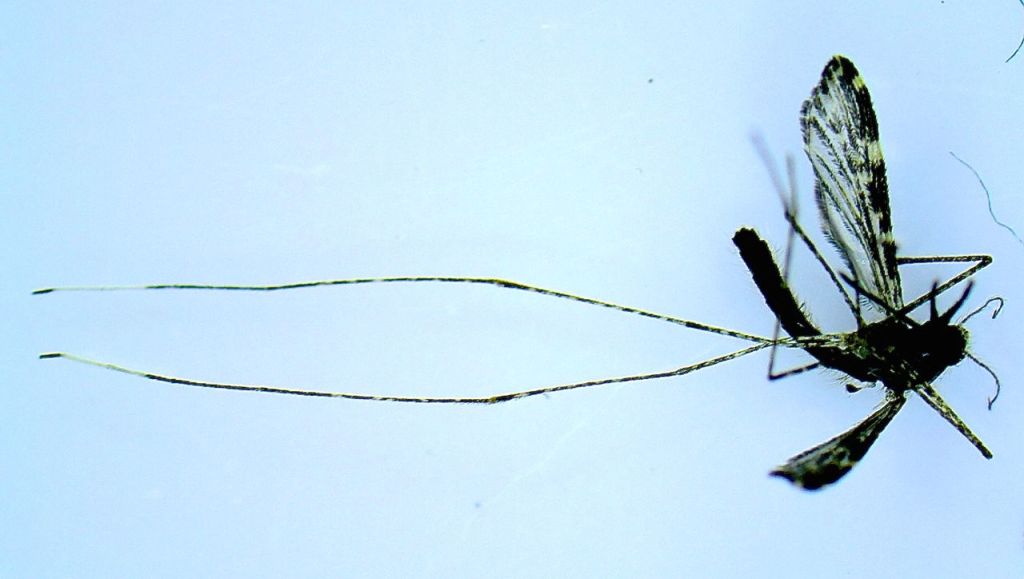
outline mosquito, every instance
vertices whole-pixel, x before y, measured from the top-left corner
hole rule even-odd
[[[745,348],[666,371],[590,380],[480,397],[418,397],[311,390],[273,386],[202,381],[148,372],[63,352],[41,353],[43,359],[62,358],[165,383],[208,388],[371,401],[431,404],[492,404],[562,391],[680,376],[771,348],[768,375],[770,381],[817,368],[835,370],[853,381],[846,388],[853,393],[875,384],[884,385],[885,397],[879,407],[857,425],[822,443],[796,455],[770,473],[806,489],[818,489],[837,481],[854,467],[914,392],[971,442],[986,459],[993,454],[941,397],[931,383],[948,368],[968,358],[990,373],[999,388],[998,377],[968,349],[966,320],[997,302],[992,318],[1001,310],[1003,300],[994,297],[956,322],[952,319],[966,302],[972,286],[970,281],[952,306],[940,314],[936,301],[938,296],[993,262],[989,255],[899,257],[893,235],[885,170],[875,115],[867,88],[850,59],[836,55],[827,63],[819,82],[802,106],[802,129],[806,152],[815,172],[815,198],[823,232],[842,259],[846,271],[833,269],[797,220],[793,166],[790,160],[790,199],[786,198],[780,178],[771,171],[790,229],[784,263],[787,270],[795,236],[799,238],[831,279],[855,319],[856,330],[826,334],[809,318],[789,286],[769,246],[754,229],[743,227],[732,238],[759,292],[777,320],[775,336],[766,337],[514,281],[477,277],[393,277],[327,280],[263,286],[186,284],[44,288],[34,291],[35,295],[61,291],[172,290],[277,291],[329,286],[392,283],[433,283],[478,284],[540,294],[663,321],[698,331],[727,336],[748,342]],[[966,269],[908,303],[903,300],[899,267],[911,264],[952,262],[970,264]],[[803,350],[816,361],[781,373],[774,372],[774,353],[778,347]],[[924,322],[911,318],[911,312],[928,302],[930,315]],[[789,336],[780,338],[779,328]]]

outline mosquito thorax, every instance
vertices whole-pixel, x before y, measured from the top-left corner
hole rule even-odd
[[[905,390],[921,382],[931,382],[948,368],[957,364],[965,358],[969,334],[963,326],[949,324],[936,319],[918,325],[908,326],[891,318],[868,326],[847,335],[845,342],[845,359],[833,361],[844,371],[864,382],[880,381],[893,390]]]

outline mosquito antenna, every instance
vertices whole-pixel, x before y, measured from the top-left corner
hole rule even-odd
[[[991,319],[995,319],[999,314],[1005,303],[1004,299],[998,296],[987,299],[986,302],[966,315],[960,320],[959,325],[965,324],[970,318],[986,309],[991,304],[995,302],[999,303],[991,314]]]
[[[41,359],[65,359],[155,381],[193,387],[327,398],[337,398],[368,401],[432,404],[494,404],[539,395],[610,384],[642,381],[679,376],[735,359],[768,347],[773,343],[763,342],[720,356],[667,371],[569,383],[523,391],[480,397],[418,397],[337,392],[301,389],[262,385],[256,385],[195,380],[147,372],[62,352],[50,352],[39,355]]]
[[[791,215],[794,222],[798,221],[798,203],[795,170],[795,163],[792,156],[786,155],[786,168],[789,196],[787,200],[782,190],[778,188],[782,183],[775,183],[784,211],[787,216]],[[794,227],[790,226],[787,236],[786,246],[783,258],[782,279],[784,283],[788,283],[793,252],[795,233]],[[770,352],[769,360],[768,375],[770,379],[776,375],[774,370],[776,358],[777,347],[773,346]],[[772,340],[778,340],[782,327],[781,319],[776,316],[772,336]],[[806,370],[801,369],[786,371],[782,375],[792,375]],[[803,368],[810,369],[818,365],[810,364]]]
[[[789,198],[785,198],[782,190],[778,190],[779,196],[782,202],[785,214],[792,217],[793,222],[798,222],[798,202],[794,158],[790,155],[786,155],[786,168]],[[788,232],[782,267],[782,279],[784,283],[788,283],[793,253],[795,230],[791,225]],[[775,374],[774,370],[777,351],[777,347],[773,346],[770,352],[768,374],[770,378]],[[773,340],[778,340],[782,326],[781,318],[776,317],[772,336]],[[804,367],[809,369],[815,367],[814,363]],[[792,371],[783,374],[793,375]],[[799,369],[794,373],[800,373]]]
[[[933,281],[932,288],[930,294],[931,298],[929,302],[930,315],[929,320],[936,320],[939,316],[937,309],[937,296],[936,292],[938,285],[938,281]]]
[[[789,202],[785,204],[786,214],[791,215],[794,222],[798,222],[798,216],[797,191],[794,159],[791,155],[787,155],[786,160],[787,177],[789,185]],[[795,229],[791,226],[787,238],[787,242],[784,257],[782,271],[784,279],[788,280],[789,276],[793,252],[793,241],[796,234]]]

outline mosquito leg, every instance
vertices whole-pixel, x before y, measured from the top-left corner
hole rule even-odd
[[[853,394],[859,392],[864,389],[873,387],[873,385],[857,385],[852,383],[846,383],[845,388],[848,393]]]
[[[926,382],[913,388],[925,402],[935,410],[974,445],[985,458],[991,459],[993,454],[948,405],[931,385]]]
[[[790,225],[783,260],[781,278],[783,289],[772,290],[785,292],[788,288],[789,271],[792,259],[795,238],[799,228],[795,163],[791,156],[786,157],[786,172],[788,186],[784,186],[782,178],[776,170],[775,165],[763,141],[759,136],[754,136],[754,144],[763,161],[783,208],[787,221]],[[761,239],[742,238],[738,241],[734,240],[741,252],[741,256],[747,263],[749,269],[771,268],[770,262],[774,265],[770,250],[765,251],[767,246]],[[768,379],[774,380],[808,371],[821,365],[816,363],[778,373],[774,369],[776,359],[778,343],[772,346],[769,354]],[[780,318],[776,316],[772,339],[777,342],[782,324]],[[777,286],[774,277],[769,271],[764,279],[766,285]],[[860,327],[862,323],[859,308],[855,309],[850,305]],[[818,251],[801,230],[801,238],[809,244],[812,252]],[[795,298],[789,301],[795,302]]]
[[[571,383],[482,397],[417,397],[335,392],[289,388],[263,385],[255,385],[194,380],[142,371],[118,365],[60,352],[45,353],[40,355],[43,360],[60,358],[134,376],[165,383],[205,388],[316,397],[371,401],[434,404],[492,404],[539,395],[611,384],[643,381],[684,375],[747,355],[770,346],[767,341],[743,349],[668,371],[609,378]]]
[[[797,222],[797,214],[798,206],[794,164],[792,156],[787,156],[786,164],[789,187],[789,199],[785,198],[778,175],[773,178],[786,214],[792,216],[792,221]],[[782,267],[782,279],[788,281],[793,251],[795,235],[795,229],[790,227],[787,238]],[[798,373],[817,365],[810,365],[803,370],[787,371],[777,375],[774,370],[778,347],[777,343],[772,345],[769,355],[768,380],[774,380]],[[772,337],[773,341],[778,340],[782,328],[780,320],[776,317]]]
[[[907,257],[901,257],[897,258],[898,265],[906,265],[924,263],[953,263],[974,262],[974,264],[963,271],[937,286],[933,290],[922,295],[905,305],[900,311],[905,312],[911,311],[930,299],[933,295],[938,296],[955,285],[971,277],[977,272],[992,263],[992,256],[978,254],[976,255],[939,256]]]
[[[789,279],[790,268],[792,259],[794,241],[796,234],[796,228],[791,225],[798,222],[797,206],[797,193],[795,181],[795,168],[793,158],[789,156],[786,163],[787,175],[790,184],[789,189],[790,196],[788,200],[783,199],[784,211],[791,226],[787,235],[786,247],[783,260],[782,273],[785,280]]]
[[[195,284],[160,284],[133,286],[98,286],[45,288],[36,290],[32,294],[46,294],[61,291],[123,291],[146,290],[203,290],[269,292],[319,287],[381,283],[454,283],[488,285],[509,289],[529,292],[611,309],[679,325],[695,330],[732,337],[751,342],[770,344],[774,342],[769,338],[692,321],[609,302],[513,281],[493,278],[432,276],[410,276],[404,277],[362,278],[314,281],[274,285],[217,285]]]
[[[941,316],[937,314],[936,296],[953,286],[945,284],[933,284],[932,290],[899,309],[895,309],[880,297],[866,290],[846,274],[842,274],[843,280],[857,290],[859,294],[864,296],[887,312],[890,317],[897,318],[906,323],[913,326],[920,326],[919,322],[909,317],[911,311],[926,301],[930,303],[931,320],[939,320],[943,323],[949,323],[953,315],[963,306],[973,287],[973,281],[969,281],[960,298]],[[992,300],[988,300],[982,308],[988,305]]]
[[[790,194],[788,200],[786,194],[787,187],[783,186],[783,181],[776,168],[775,162],[763,141],[760,137],[755,136],[753,140],[755,148],[762,159],[777,194],[784,207],[784,215],[791,228],[790,235],[796,234],[808,249],[839,291],[856,320],[858,327],[863,326],[863,321],[860,311],[859,305],[847,292],[834,269],[830,266],[809,236],[798,222],[795,202],[796,192],[795,164],[791,156],[787,156],[787,172],[789,183],[788,189]],[[788,273],[788,250],[787,248],[786,267]]]
[[[779,373],[774,373],[772,364],[769,365],[768,379],[772,381],[796,375],[801,374],[807,371],[821,367],[821,362],[815,362],[806,365],[783,371]]]
[[[796,232],[805,245],[825,271],[835,286],[839,291],[856,321],[858,328],[864,326],[864,321],[861,314],[859,303],[853,298],[848,293],[839,280],[839,275],[826,260],[809,236],[799,223],[793,218],[787,215],[787,219],[791,226],[792,230]]]

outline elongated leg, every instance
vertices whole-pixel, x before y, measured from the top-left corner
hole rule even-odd
[[[791,216],[794,222],[798,221],[798,204],[794,162],[791,156],[786,157],[786,172],[789,185],[788,189],[789,195],[787,199],[783,191],[781,181],[777,175],[773,176],[773,180],[787,216]],[[774,344],[770,350],[767,377],[772,381],[799,374],[820,366],[816,363],[775,373],[776,356],[778,349]],[[794,228],[790,227],[783,256],[781,274],[782,280],[788,280],[791,265],[796,233]],[[776,317],[772,335],[773,341],[778,340],[782,327],[781,321]],[[767,257],[773,262],[770,250]],[[770,159],[765,159],[766,164]]]
[[[794,340],[776,340],[608,302],[502,279],[465,277],[436,277],[421,277],[361,278],[317,281],[272,285],[159,284],[136,286],[106,286],[47,288],[36,290],[34,294],[45,294],[62,291],[196,290],[243,291],[267,292],[330,286],[382,283],[454,283],[491,285],[503,288],[524,291],[612,309],[679,325],[700,331],[742,339],[757,344],[746,349],[667,372],[638,375],[568,384],[484,397],[414,397],[349,393],[337,393],[254,385],[208,382],[163,375],[129,368],[68,353],[56,352],[42,354],[39,358],[62,358],[162,382],[210,388],[365,400],[422,403],[445,403],[490,404],[530,396],[612,383],[638,381],[680,375],[723,362],[777,344],[789,347],[800,347]]]
[[[821,367],[821,362],[816,362],[793,368],[779,372],[774,372],[773,364],[773,360],[770,360],[768,375],[768,379],[773,381],[801,374],[814,369]]]
[[[986,459],[990,459],[994,456],[979,438],[978,438],[955,412],[941,397],[931,384],[925,383],[913,388],[926,403],[934,409],[972,443]]]
[[[758,136],[753,139],[755,148],[762,159],[774,187],[784,209],[784,216],[790,227],[790,238],[794,234],[798,236],[828,276],[843,298],[856,321],[858,328],[863,326],[863,321],[858,303],[848,294],[837,273],[826,260],[816,245],[800,224],[798,220],[796,204],[796,191],[795,166],[792,156],[787,156],[786,162],[788,181],[788,187],[784,186],[782,179],[776,168],[775,162],[764,143]],[[790,250],[787,242],[787,254],[784,262],[788,273]],[[787,190],[789,194],[787,199]]]
[[[992,256],[978,254],[976,255],[934,256],[910,257],[901,257],[897,258],[898,265],[906,265],[924,263],[949,263],[974,262],[974,264],[936,287],[908,303],[899,312],[908,313],[935,296],[939,295],[955,285],[971,277],[977,272],[992,263]]]
[[[278,394],[371,401],[434,404],[494,404],[517,399],[569,390],[587,388],[609,384],[644,381],[683,375],[735,359],[768,347],[772,344],[764,342],[743,349],[668,371],[592,380],[551,386],[528,390],[481,397],[415,397],[322,391],[271,386],[203,381],[164,375],[143,371],[62,352],[41,353],[40,358],[45,359],[61,358],[155,381],[195,387]]]
[[[452,283],[490,285],[512,290],[525,291],[611,309],[679,325],[692,329],[736,338],[756,343],[772,343],[769,338],[701,323],[596,299],[508,280],[492,278],[437,276],[410,276],[404,277],[361,278],[311,281],[272,285],[156,284],[132,286],[77,286],[44,288],[33,291],[34,296],[58,292],[90,292],[160,290],[201,290],[267,292],[334,286],[393,283]]]

